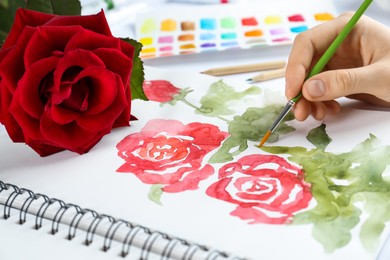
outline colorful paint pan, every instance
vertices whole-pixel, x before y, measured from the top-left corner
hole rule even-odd
[[[297,34],[303,32],[320,23],[331,20],[335,17],[332,12],[327,10],[314,12],[310,13],[306,12],[293,11],[290,13],[281,14],[277,12],[251,13],[242,13],[231,10],[227,11],[190,13],[180,12],[173,15],[166,14],[163,12],[151,12],[137,17],[136,22],[136,30],[137,40],[142,43],[141,57],[146,58],[185,54],[192,53],[199,53],[209,51],[221,51],[235,48],[246,49],[266,45],[270,46],[284,44],[291,44]]]
[[[296,14],[288,16],[288,21],[291,22],[305,22],[305,19],[303,15],[299,14]]]
[[[241,22],[243,26],[257,26],[258,24],[258,22],[256,18],[254,17],[245,17],[241,19]]]
[[[334,19],[334,16],[332,14],[328,13],[316,13],[314,16],[317,21],[321,21],[323,22],[328,21]]]

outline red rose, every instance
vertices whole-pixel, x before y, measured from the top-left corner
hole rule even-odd
[[[134,52],[134,46],[112,36],[103,11],[96,15],[84,16],[59,16],[41,13],[24,9],[18,9],[16,15],[14,24],[0,52],[0,122],[4,125],[13,142],[24,142],[41,155],[45,156],[66,149],[82,154],[92,148],[101,138],[115,127],[128,126],[130,118],[131,98],[129,83]]]
[[[149,100],[163,103],[164,102],[168,102],[172,100],[174,95],[179,94],[180,90],[180,88],[178,88],[173,85],[168,81],[164,80],[151,80],[149,81],[144,81],[143,85],[143,89],[145,93],[145,94]]]
[[[207,178],[214,173],[213,167],[208,164],[202,166],[203,158],[211,151],[217,148],[226,137],[227,133],[220,131],[216,126],[203,123],[192,123],[185,125],[178,121],[174,120],[150,120],[139,133],[130,134],[117,144],[119,156],[126,161],[117,171],[135,174],[143,182],[149,184],[164,184],[163,190],[166,192],[180,192],[180,191],[197,189],[199,182]]]
[[[208,188],[206,192],[209,196],[232,203],[238,206],[231,214],[239,217],[244,220],[249,220],[251,224],[257,223],[280,224],[286,223],[290,221],[294,213],[307,207],[312,197],[310,190],[310,186],[303,181],[303,173],[301,169],[290,164],[283,158],[273,155],[263,155],[257,154],[244,157],[235,162],[224,165],[219,172],[219,180]]]

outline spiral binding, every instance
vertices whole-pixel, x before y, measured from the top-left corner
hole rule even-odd
[[[111,248],[113,241],[121,243],[121,250],[120,254],[123,258],[136,253],[140,254],[136,259],[148,259],[151,253],[161,255],[161,259],[181,259],[185,260],[196,259],[221,260],[226,259],[232,259],[237,260],[242,258],[233,256],[218,250],[211,249],[205,246],[190,242],[186,240],[170,236],[167,234],[138,225],[122,219],[117,219],[111,216],[97,213],[96,211],[89,209],[84,209],[76,205],[65,203],[64,201],[46,196],[18,186],[0,181],[0,206],[3,206],[3,217],[6,221],[11,215],[11,209],[19,211],[19,224],[25,224],[27,215],[35,216],[35,229],[40,229],[43,225],[43,219],[51,221],[51,234],[56,234],[59,230],[60,223],[68,226],[67,239],[71,240],[76,236],[78,231],[86,231],[84,243],[87,246],[93,242],[95,235],[100,235],[103,239],[102,251],[106,252]],[[87,215],[91,216],[87,225],[83,221]],[[162,241],[166,242],[164,246],[156,247],[157,243]],[[39,203],[37,208],[32,206],[33,202]],[[65,219],[65,214],[71,214],[71,218]],[[145,240],[140,243],[138,237],[143,237]],[[137,251],[132,251],[132,248],[141,249]],[[5,197],[1,196],[6,193]]]

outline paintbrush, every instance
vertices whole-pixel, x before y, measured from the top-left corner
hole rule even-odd
[[[305,81],[311,77],[321,72],[325,66],[335,53],[337,49],[349,34],[360,18],[369,6],[374,0],[365,0],[358,9],[334,40],[312,69],[305,79]],[[271,126],[261,141],[259,147],[263,146],[263,145],[281,122],[290,111],[295,104],[302,96],[302,91],[297,96],[288,101]]]

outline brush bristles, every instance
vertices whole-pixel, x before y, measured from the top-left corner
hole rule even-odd
[[[261,141],[259,145],[259,147],[262,147],[267,140],[271,134],[271,132],[269,129]]]

